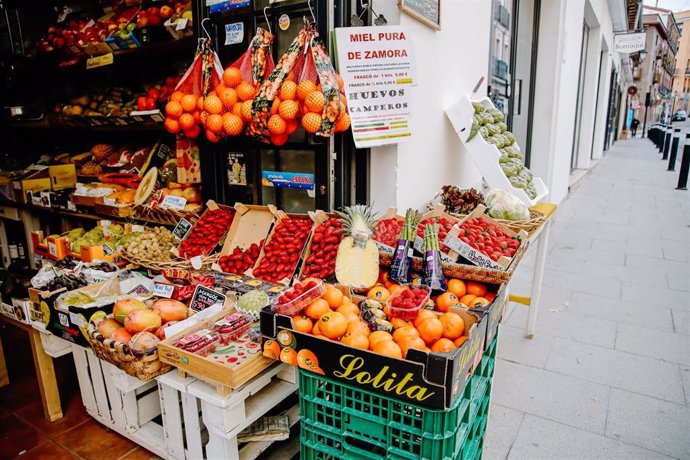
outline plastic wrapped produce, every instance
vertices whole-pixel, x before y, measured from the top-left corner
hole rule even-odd
[[[521,161],[513,158],[509,158],[505,159],[501,158],[499,161],[501,168],[508,178],[516,177],[519,173],[524,167]]]
[[[529,210],[523,202],[511,194],[499,189],[492,189],[487,193],[485,198],[489,209],[489,215],[494,218],[506,220],[526,220],[530,218]]]
[[[497,109],[493,109],[489,110],[489,113],[493,119],[494,124],[495,123],[501,122],[503,121],[505,117],[503,113]]]
[[[496,124],[498,126],[501,133],[503,133],[507,131],[507,124],[504,122],[500,122]]]

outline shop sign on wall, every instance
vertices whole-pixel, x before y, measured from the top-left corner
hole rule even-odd
[[[366,27],[336,28],[338,70],[344,81],[344,89],[347,98],[354,140],[357,148],[364,148],[396,143],[408,139],[412,136],[412,126],[411,89],[416,83],[416,67],[414,42],[411,31],[408,27],[396,26],[386,27]]]
[[[630,33],[614,34],[614,52],[627,53],[633,53],[645,49],[646,37],[646,32],[636,32],[634,33]]]
[[[301,189],[310,191],[314,190],[314,174],[306,173],[287,172],[277,171],[268,171],[264,170],[262,173],[262,185],[267,186],[289,188]]]

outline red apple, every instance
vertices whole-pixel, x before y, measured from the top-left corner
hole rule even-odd
[[[62,48],[65,46],[66,42],[66,40],[62,37],[58,37],[54,39],[53,45],[57,48]]]
[[[147,97],[146,100],[146,110],[154,110],[156,107],[156,100],[150,97]]]
[[[163,20],[167,20],[169,18],[173,15],[174,11],[170,6],[166,5],[165,5],[160,8],[160,16]]]
[[[147,104],[147,99],[145,96],[141,96],[137,98],[137,108],[139,111],[143,111],[146,110]]]
[[[180,16],[181,16],[186,8],[186,6],[185,4],[180,2],[176,2],[175,5],[175,13]]]
[[[149,7],[147,11],[150,17],[151,16],[160,16],[160,9],[157,7]]]
[[[149,25],[152,26],[159,26],[161,23],[161,17],[158,15],[149,15]]]
[[[136,22],[136,27],[138,28],[142,28],[146,27],[149,23],[149,18],[147,17],[139,17]]]

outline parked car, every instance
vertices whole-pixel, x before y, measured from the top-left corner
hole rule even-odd
[[[672,118],[672,121],[686,121],[687,117],[687,113],[685,111],[681,110],[676,112],[675,112]]]

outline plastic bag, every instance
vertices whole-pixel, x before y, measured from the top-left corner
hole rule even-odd
[[[199,38],[199,44],[193,62],[179,81],[166,106],[166,112],[165,129],[172,134],[181,133],[191,139],[199,136],[202,122],[202,113],[205,109],[204,96],[221,81],[222,66],[217,55],[213,50],[209,39]],[[209,140],[217,142],[216,136],[207,136]]]
[[[494,218],[506,220],[528,220],[530,216],[529,210],[525,204],[516,197],[509,193],[499,189],[492,189],[485,195],[485,200],[489,209],[489,215]]]
[[[517,176],[524,167],[521,161],[517,159],[513,158],[501,158],[499,161],[499,165],[507,177],[509,178]]]
[[[283,145],[289,136],[298,128],[300,122],[306,132],[327,137],[336,132],[346,130],[351,122],[345,110],[345,98],[340,92],[342,88],[342,80],[335,72],[325,48],[312,24],[311,24],[301,30],[279,62],[272,74],[262,84],[252,106],[253,119],[247,132],[263,142],[270,142],[276,145]],[[278,105],[273,103],[279,99]]]
[[[274,36],[261,28],[257,28],[256,34],[251,41],[247,49],[240,58],[225,69],[220,80],[215,84],[204,99],[201,120],[210,141],[215,142],[222,138],[240,135],[245,131],[245,123],[252,120],[252,102],[263,79],[273,71],[274,65],[270,49]]]

